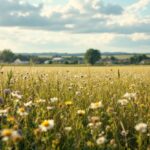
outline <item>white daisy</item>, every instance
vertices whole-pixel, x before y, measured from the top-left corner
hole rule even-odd
[[[39,126],[40,130],[43,132],[47,132],[49,130],[54,128],[54,120],[44,120]]]
[[[135,128],[136,131],[143,133],[147,132],[147,124],[145,123],[140,123],[136,125]]]

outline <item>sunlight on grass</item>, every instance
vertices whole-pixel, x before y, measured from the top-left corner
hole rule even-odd
[[[1,136],[0,145],[0,149],[25,149],[27,150],[32,149],[43,150],[47,149],[58,150],[95,150],[99,149],[118,150],[127,149],[150,150],[150,66],[145,67],[141,66],[141,67],[81,67],[77,68],[69,67],[5,67],[0,69],[0,132]]]

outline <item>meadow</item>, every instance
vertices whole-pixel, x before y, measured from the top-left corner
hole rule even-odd
[[[0,150],[6,150],[10,149],[19,150],[150,150],[150,66],[103,67],[26,67],[14,67],[2,67],[0,70]]]

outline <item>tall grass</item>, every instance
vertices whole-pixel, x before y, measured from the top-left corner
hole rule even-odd
[[[0,130],[1,134],[0,145],[0,149],[4,150],[7,149],[31,150],[29,149],[42,150],[95,150],[99,149],[110,150],[135,150],[150,150],[150,67],[116,67],[88,68],[84,67],[77,68],[69,67],[71,68],[56,67],[51,68],[21,67],[8,67],[6,68],[1,68],[0,75]]]

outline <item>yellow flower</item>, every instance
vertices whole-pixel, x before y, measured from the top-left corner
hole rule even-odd
[[[42,123],[43,126],[48,127],[49,126],[49,122],[50,121],[46,120]]]
[[[15,122],[15,118],[13,117],[9,117],[8,116],[7,121],[13,123]]]
[[[104,107],[103,106],[102,102],[100,100],[99,102],[91,103],[90,108],[91,109],[96,109]]]
[[[24,107],[22,107],[18,109],[17,113],[22,116],[27,116],[28,115],[28,111],[27,113]]]
[[[78,110],[77,113],[78,115],[83,116],[85,114],[85,110]]]
[[[1,136],[4,137],[10,137],[12,134],[12,130],[10,129],[5,129],[1,131]]]
[[[7,129],[3,129],[1,132],[2,140],[4,141],[13,140],[11,141],[17,142],[21,140],[22,138],[22,137],[18,131],[17,130]]]
[[[74,103],[71,101],[65,101],[65,105],[70,106]]]

